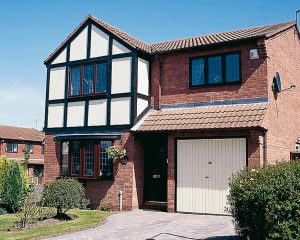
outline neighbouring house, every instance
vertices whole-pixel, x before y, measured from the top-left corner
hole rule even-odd
[[[42,132],[35,129],[11,126],[0,125],[0,156],[6,156],[10,160],[15,160],[24,163],[24,156],[23,149],[25,148],[29,149],[30,155],[28,167],[29,180],[37,184],[42,184],[43,173],[44,169],[44,144],[45,134]]]
[[[78,178],[84,184],[87,196],[91,201],[93,207],[98,207],[101,201],[112,203],[114,208],[118,207],[120,190],[122,194],[123,209],[128,210],[138,208],[157,208],[169,211],[216,214],[224,214],[228,189],[228,179],[232,174],[245,167],[253,168],[289,159],[300,131],[300,55],[299,34],[296,22],[287,22],[152,44],[146,43],[92,16],[88,16],[45,61],[47,69],[47,82],[45,116],[45,162],[44,181],[48,182],[63,176]],[[106,154],[106,148],[113,145],[120,146],[127,151],[128,163],[114,162]]]

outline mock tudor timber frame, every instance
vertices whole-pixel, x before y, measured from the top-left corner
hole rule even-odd
[[[60,46],[60,50],[58,51],[45,62],[47,69],[46,91],[45,112],[45,118],[44,131],[51,132],[56,132],[56,133],[69,131],[71,130],[78,131],[117,130],[130,129],[137,117],[137,98],[147,100],[149,105],[150,97],[150,82],[148,91],[149,95],[147,96],[137,92],[138,82],[138,75],[137,71],[138,67],[138,57],[148,61],[150,66],[150,58],[139,52],[134,48],[112,33],[104,28],[92,19],[88,19],[80,26],[74,32],[64,44]],[[75,65],[82,65],[91,63],[96,64],[102,62],[107,62],[107,89],[106,94],[93,95],[70,97],[69,94],[69,72],[71,67]],[[131,57],[131,84],[129,93],[121,93],[113,94],[111,93],[112,73],[112,60],[124,58],[126,57]],[[130,97],[130,123],[122,125],[111,125],[111,98],[121,98],[123,97]],[[50,70],[59,67],[65,67],[65,86],[64,99],[59,99],[49,100]],[[108,43],[108,55],[99,57],[90,58],[91,48],[91,36],[92,24],[109,36]],[[88,122],[89,100],[99,100],[101,99],[106,99],[106,125],[98,126],[88,126]],[[87,26],[87,50],[86,59],[70,61],[70,44]],[[76,127],[67,127],[68,103],[73,102],[80,102],[82,101],[85,103],[84,108],[84,126]],[[60,103],[64,103],[63,122],[63,127],[48,128],[48,108],[50,104],[57,104]],[[113,40],[115,40],[119,42],[131,51],[130,53],[112,54]],[[52,61],[66,48],[66,61],[61,63],[51,64]],[[150,80],[150,70],[148,76],[149,82]]]

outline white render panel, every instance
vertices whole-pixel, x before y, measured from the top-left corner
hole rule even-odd
[[[88,123],[89,126],[97,126],[106,125],[107,119],[106,115],[107,113],[106,111],[107,107],[107,103],[106,99],[102,99],[104,100],[93,100],[89,101]]]
[[[70,47],[70,61],[85,59],[87,58],[87,27],[85,27],[85,29],[71,42]]]
[[[111,125],[117,125],[130,124],[130,98],[128,97],[124,98],[112,98],[111,101]]]
[[[147,96],[149,95],[149,62],[143,59],[139,58],[138,59],[138,87],[137,92],[141,94],[143,94]]]
[[[113,40],[112,53],[113,55],[116,54],[129,53],[130,51],[130,50],[117,41],[115,40]]]
[[[90,57],[97,57],[104,56],[108,55],[109,43],[109,35],[108,35],[95,26],[93,25],[92,24],[91,33],[91,50]]]
[[[139,116],[148,106],[148,101],[140,98],[137,98],[137,116]]]
[[[62,103],[58,104],[49,104],[48,109],[48,128],[52,128],[63,127],[64,109],[64,104]]]
[[[128,58],[124,58],[114,59],[112,61],[112,75],[111,92],[112,94],[117,93],[126,93],[131,91],[131,57],[126,57]]]
[[[59,99],[63,99],[65,94],[65,81],[66,67],[61,67],[57,68],[53,68],[50,70],[49,87],[49,100]]]
[[[67,120],[67,127],[77,127],[84,126],[84,118],[85,102],[83,101],[79,102],[70,102],[68,103]]]
[[[66,47],[53,61],[51,64],[63,63],[66,62]]]
[[[228,180],[231,175],[246,167],[246,138],[227,138],[225,139],[203,139],[181,140],[177,140],[177,211],[182,212],[213,214],[228,214],[225,209],[229,192]]]

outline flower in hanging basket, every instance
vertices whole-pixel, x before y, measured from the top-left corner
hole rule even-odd
[[[109,158],[113,159],[114,161],[119,160],[127,159],[128,160],[126,153],[126,149],[120,148],[122,147],[114,146],[110,146],[112,147],[108,147],[106,150],[107,153]]]

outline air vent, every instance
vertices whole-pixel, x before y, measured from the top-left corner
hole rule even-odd
[[[251,49],[250,52],[250,59],[259,59],[259,56],[258,49]]]

